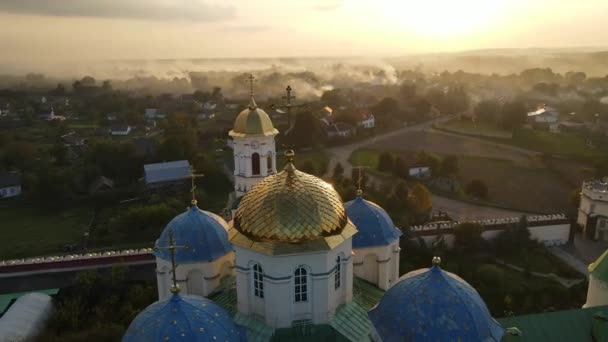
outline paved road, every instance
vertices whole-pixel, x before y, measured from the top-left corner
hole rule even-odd
[[[492,207],[478,205],[439,196],[432,194],[433,211],[440,210],[446,212],[451,217],[459,221],[468,221],[495,218],[502,218],[519,217],[524,213],[522,212],[514,211]]]
[[[455,117],[454,115],[449,116],[445,116],[423,123],[406,127],[367,139],[356,143],[330,148],[326,150],[331,156],[326,176],[331,176],[331,175],[336,164],[339,163],[344,167],[344,175],[350,175],[352,171],[352,166],[348,160],[350,156],[355,150],[369,146],[373,144],[377,144],[408,132],[423,131],[431,128],[435,123],[447,121]]]

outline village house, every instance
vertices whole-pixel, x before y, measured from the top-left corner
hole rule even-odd
[[[608,179],[604,178],[603,180],[594,180],[583,183],[578,214],[577,222],[582,228],[586,236],[592,239],[608,241]]]
[[[558,124],[559,112],[553,108],[545,105],[542,105],[535,111],[527,113],[528,121],[535,127],[540,127],[549,129],[551,131],[558,131]]]
[[[358,127],[366,129],[370,129],[375,127],[375,118],[373,114],[367,111],[362,111],[357,114],[356,119],[355,117],[357,126]]]
[[[0,172],[0,198],[7,198],[19,196],[22,192],[21,185],[21,178],[18,174],[7,172]]]
[[[126,125],[113,125],[110,129],[110,135],[115,136],[127,136],[131,133],[132,129],[131,126],[124,124]]]
[[[184,186],[184,180],[191,177],[191,168],[190,163],[186,160],[179,160],[177,161],[149,164],[144,165],[144,178],[146,186],[150,189],[169,188],[176,188]]]
[[[327,126],[326,131],[328,138],[347,138],[355,135],[356,128],[351,125],[341,122],[340,122]]]
[[[145,119],[164,119],[166,115],[163,113],[159,112],[159,110],[155,108],[146,108],[145,111],[144,115]]]

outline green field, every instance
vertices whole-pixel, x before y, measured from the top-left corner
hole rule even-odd
[[[570,195],[573,189],[560,175],[545,167],[527,167],[519,165],[510,160],[458,155],[460,172],[457,178],[464,185],[476,178],[487,184],[489,191],[487,203],[517,210],[533,212],[564,212],[570,209]],[[353,165],[360,165],[367,166],[375,170],[378,164],[378,159],[382,151],[369,149],[358,149],[350,156],[350,160]],[[391,151],[392,156],[400,156],[408,160],[414,152],[406,151]],[[457,197],[461,194],[453,194]]]
[[[14,200],[4,200],[0,205],[0,222],[2,222],[0,245],[0,259],[7,259],[38,255],[58,254],[62,252],[65,244],[76,244],[82,242],[83,233],[88,224],[92,214],[92,210],[83,208],[70,209],[60,212],[42,212],[36,208]]]
[[[438,128],[442,128],[451,131],[455,133],[459,133],[473,135],[504,138],[508,138],[512,136],[512,131],[502,129],[493,124],[490,124],[477,121],[475,122],[468,120],[455,120],[451,120],[438,126]]]
[[[593,148],[586,145],[587,136],[579,133],[553,133],[546,131],[524,129],[520,129],[515,131],[512,139],[496,139],[497,142],[507,143],[519,147],[544,153],[586,158],[607,157],[605,142],[600,145]]]

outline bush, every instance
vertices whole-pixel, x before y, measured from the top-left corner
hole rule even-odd
[[[394,159],[390,152],[383,152],[379,157],[377,168],[379,171],[389,173],[393,171],[394,161]]]
[[[482,282],[485,286],[494,287],[500,287],[504,279],[504,271],[496,265],[488,264],[481,264],[477,269],[476,275],[480,282]]]
[[[471,181],[466,185],[465,192],[469,195],[477,198],[486,199],[488,194],[488,188],[486,184],[482,181],[478,179],[475,179]]]

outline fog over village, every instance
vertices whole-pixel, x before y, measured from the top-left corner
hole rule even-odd
[[[0,1],[2,55],[0,62],[0,341],[302,341],[608,341],[608,59],[606,5],[602,1],[426,1],[297,1],[193,0],[51,1]]]

